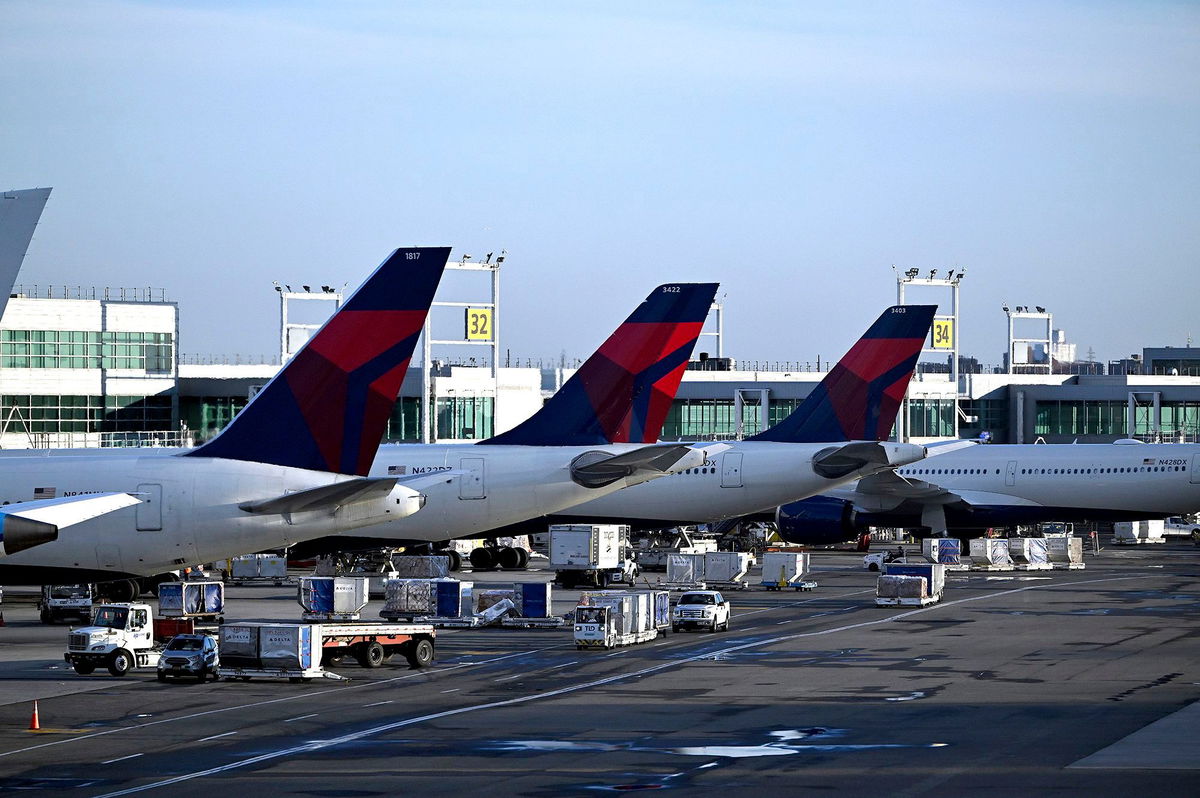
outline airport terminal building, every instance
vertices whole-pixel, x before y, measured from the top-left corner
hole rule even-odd
[[[278,364],[182,364],[179,352],[179,307],[159,289],[36,289],[15,287],[0,322],[0,447],[27,448],[193,444],[213,437],[278,369]],[[1126,438],[1191,442],[1200,440],[1200,348],[1145,348],[1136,373],[1068,374],[964,373],[954,382],[948,373],[924,369],[914,377],[898,436],[915,442],[951,437],[974,438],[985,432],[997,443],[1094,443]],[[574,371],[560,365],[491,368],[434,361],[425,380],[420,364],[410,370],[393,413],[386,439],[395,442],[480,440],[513,427],[533,413]],[[755,434],[789,414],[825,375],[811,364],[742,363],[730,358],[705,358],[691,364],[663,429],[663,439],[731,439]],[[428,429],[422,429],[422,395],[428,396]]]

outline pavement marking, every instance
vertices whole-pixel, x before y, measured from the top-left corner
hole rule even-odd
[[[208,741],[225,737],[238,734],[238,731],[231,731],[229,732],[222,733],[199,739],[197,742],[201,742]]]
[[[133,754],[117,758],[101,762],[100,764],[104,765],[111,764],[122,761],[143,756],[143,753],[136,753]]]
[[[789,619],[787,620],[780,621],[775,624],[776,625],[780,625],[787,624],[793,622],[794,619]]]
[[[512,680],[516,679],[521,678],[527,674],[524,673],[520,673],[518,674],[499,678],[494,680],[494,682],[500,682]]]
[[[302,716],[299,716],[284,720],[283,722],[288,723],[309,718],[316,717],[321,713],[313,713]]]
[[[319,691],[300,693],[295,695],[204,711],[85,734],[75,737],[61,739],[0,753],[0,758],[61,744],[80,741],[137,729],[184,720],[298,700],[303,700],[316,696],[343,690],[349,690],[392,683],[420,676],[447,673],[467,667],[490,663],[519,656],[524,656],[564,646],[551,646],[538,649],[509,654],[478,662],[456,664],[447,666],[432,672],[424,670],[388,679],[340,686]],[[455,688],[444,692],[452,692],[459,689]],[[62,730],[76,732],[85,730]]]
[[[379,706],[389,704],[394,702],[390,700],[385,700],[387,701],[382,701],[364,705],[363,704],[364,708],[371,707]]]
[[[441,691],[441,693],[445,694],[446,693],[450,693],[459,691],[462,688],[451,688],[453,689],[449,689]]]
[[[552,670],[567,667],[574,664],[576,664],[580,661],[576,660],[575,661],[571,661],[550,667],[548,670]]]
[[[379,735],[402,728],[448,717],[493,709],[510,707],[570,694],[663,671],[725,654],[733,653],[797,639],[820,636],[879,625],[935,611],[941,608],[1035,590],[1042,590],[1086,584],[1139,579],[1139,575],[1051,584],[1038,584],[944,602],[877,619],[821,630],[778,636],[706,652],[628,672],[535,694],[443,711],[401,720],[322,740],[313,740],[304,744],[268,752],[226,764],[134,787],[98,795],[93,798],[114,798],[180,783],[282,758],[310,753]]]

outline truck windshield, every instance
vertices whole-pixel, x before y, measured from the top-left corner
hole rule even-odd
[[[707,594],[685,594],[680,599],[679,604],[691,604],[708,605],[715,604],[715,597]]]
[[[128,614],[128,609],[120,607],[102,607],[94,614],[93,625],[101,627],[105,627],[117,629],[123,629],[126,625]]]
[[[58,599],[82,598],[90,596],[90,590],[87,585],[56,585],[51,588],[50,597]]]

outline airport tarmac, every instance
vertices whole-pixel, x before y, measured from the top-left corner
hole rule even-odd
[[[428,669],[342,667],[350,681],[296,684],[278,681],[158,684],[152,672],[78,677],[61,661],[67,627],[43,627],[18,588],[7,591],[0,652],[0,790],[75,796],[249,794],[323,796],[424,795],[555,796],[650,790],[688,795],[807,794],[923,796],[965,795],[1177,796],[1195,794],[1200,704],[1200,550],[1181,542],[1088,554],[1086,571],[950,574],[943,602],[923,609],[874,607],[874,578],[855,553],[813,553],[818,588],[812,592],[733,591],[734,621],[729,633],[683,633],[613,652],[576,651],[568,631],[486,629],[439,632],[437,664]],[[298,619],[293,588],[243,587],[228,590],[229,619]],[[40,697],[41,732],[27,731],[33,697]],[[512,574],[463,575],[479,583],[512,581]],[[576,592],[560,591],[554,610],[566,613]]]

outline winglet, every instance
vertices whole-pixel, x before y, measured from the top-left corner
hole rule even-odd
[[[776,425],[748,439],[753,440],[785,442],[825,442],[863,440],[885,441],[889,438],[898,411],[933,321],[936,305],[901,305],[888,308],[793,413]]]
[[[282,369],[214,439],[186,455],[250,461],[304,469],[366,476],[386,426],[449,255],[450,248],[402,248],[395,251]]]
[[[607,443],[654,443],[659,435],[717,290],[717,283],[677,283],[657,286],[632,314],[536,414],[514,428],[479,444],[540,445],[599,445]]]

